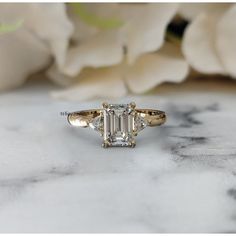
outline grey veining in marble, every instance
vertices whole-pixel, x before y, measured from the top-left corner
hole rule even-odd
[[[116,148],[104,149],[100,147],[102,141],[97,133],[89,129],[76,129],[67,125],[65,117],[59,115],[61,111],[71,111],[100,106],[101,101],[81,103],[69,103],[50,99],[46,91],[33,87],[0,95],[0,140],[1,144],[0,155],[0,232],[53,232],[57,233],[68,232],[177,232],[236,232],[236,95],[216,93],[181,93],[163,96],[135,97],[122,99],[120,103],[135,100],[139,107],[156,107],[167,112],[168,118],[166,125],[156,128],[147,128],[141,132],[137,138],[137,145],[136,149],[124,148]]]

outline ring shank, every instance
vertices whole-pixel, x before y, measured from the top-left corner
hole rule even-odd
[[[147,121],[148,126],[152,126],[150,127],[162,125],[166,120],[166,116],[165,112],[159,110],[149,109],[136,109],[136,112]]]
[[[69,115],[67,117],[68,122],[72,125],[75,126],[80,127],[84,127],[84,128],[89,126],[89,123],[91,123],[93,119],[100,115],[102,111],[101,109],[93,109],[91,110],[86,110],[80,111],[69,113]]]
[[[86,110],[74,112],[70,113],[67,117],[69,123],[74,126],[81,127],[88,127],[89,125],[93,120],[95,118],[101,115],[103,110],[104,109],[93,109],[91,110]],[[149,109],[135,109],[138,115],[145,119],[147,121],[147,125],[152,127],[154,126],[158,126],[166,122],[166,117],[165,112],[159,110]]]

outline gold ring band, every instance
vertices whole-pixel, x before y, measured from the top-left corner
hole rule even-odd
[[[134,138],[138,133],[140,131],[147,126],[153,127],[158,126],[164,124],[166,120],[166,116],[165,112],[159,110],[149,109],[136,109],[136,104],[133,102],[129,104],[113,104],[103,103],[103,109],[95,109],[78,111],[69,113],[67,117],[68,121],[72,126],[81,127],[90,127],[97,131],[99,131],[104,138],[103,147],[116,146],[128,146],[133,147],[135,146],[135,142]]]
[[[68,114],[67,118],[69,123],[74,126],[81,127],[88,127],[91,122],[97,117],[101,115],[102,111],[102,109],[93,109],[89,110],[85,110],[73,112]],[[159,110],[149,109],[135,109],[135,110],[140,116],[144,117],[147,121],[148,126],[158,126],[164,124],[166,120],[166,116],[165,112]]]

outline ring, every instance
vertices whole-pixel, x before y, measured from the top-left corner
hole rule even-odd
[[[161,125],[165,123],[166,119],[165,112],[159,110],[149,109],[136,109],[136,104],[132,102],[128,104],[109,104],[104,102],[102,105],[102,109],[96,109],[86,110],[69,113],[67,117],[68,121],[72,126],[79,127],[90,127],[95,130],[99,132],[103,138],[103,142],[102,146],[105,148],[110,147],[135,147],[136,143],[135,140],[135,136],[137,136],[138,132],[142,130],[148,126],[152,127]]]

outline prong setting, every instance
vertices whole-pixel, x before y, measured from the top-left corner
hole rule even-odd
[[[102,147],[105,148],[107,148],[111,145],[109,141],[108,140],[104,140],[103,144],[102,142]]]
[[[102,105],[103,108],[106,109],[110,106],[109,105],[107,102],[103,102]]]
[[[136,103],[134,102],[130,102],[129,106],[131,107],[129,108],[135,109],[136,107]]]
[[[135,140],[133,140],[129,143],[129,147],[133,148],[137,145],[136,144]]]

